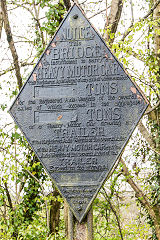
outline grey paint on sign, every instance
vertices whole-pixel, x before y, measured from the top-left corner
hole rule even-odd
[[[70,10],[32,72],[30,76],[18,95],[10,110],[12,116],[41,162],[61,193],[68,203],[75,216],[79,221],[83,220],[100,188],[108,176],[114,165],[118,159],[128,140],[147,107],[148,103],[141,92],[125,72],[122,66],[117,60],[108,48],[105,43],[86,18],[78,6],[75,3]]]

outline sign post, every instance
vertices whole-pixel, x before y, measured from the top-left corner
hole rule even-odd
[[[93,209],[91,208],[87,214],[87,215],[83,222],[81,223],[80,223],[75,219],[73,214],[71,210],[69,208],[68,227],[68,239],[71,240],[93,240]]]
[[[74,4],[69,11],[56,33],[39,60],[14,102],[10,109],[10,113],[19,127],[61,194],[70,207],[69,219],[70,239],[74,238],[72,213],[79,223],[83,222],[86,216],[88,225],[82,224],[83,225],[76,224],[77,237],[80,228],[84,228],[88,239],[92,239],[92,220],[91,213],[87,214],[96,195],[113,168],[143,114],[148,106],[148,102],[141,91],[130,78],[121,64],[112,53],[103,40],[93,27],[77,4]]]

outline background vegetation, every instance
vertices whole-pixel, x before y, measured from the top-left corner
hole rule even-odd
[[[78,2],[88,17],[98,29],[108,45],[132,77],[145,93],[150,103],[149,107],[134,133],[114,173],[108,180],[100,192],[93,205],[94,213],[94,239],[101,239],[114,240],[160,239],[160,93],[160,1],[152,0],[104,0],[98,1],[82,0]],[[0,239],[22,239],[27,240],[67,239],[66,218],[64,212],[65,204],[50,180],[37,158],[24,138],[14,124],[7,111],[15,97],[25,81],[34,65],[58,27],[66,12],[74,1],[67,0],[60,1],[42,0],[0,0],[0,29],[1,47],[0,92],[1,96],[0,109],[1,124],[0,133]]]

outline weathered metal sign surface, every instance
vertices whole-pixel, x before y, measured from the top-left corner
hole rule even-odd
[[[68,13],[54,37],[41,57],[27,81],[17,97],[10,110],[11,114],[50,176],[51,176],[62,195],[67,201],[77,219],[82,221],[97,193],[113,167],[141,117],[146,109],[148,104],[140,91],[125,72],[122,66],[113,55],[99,35],[91,25],[82,12],[79,7],[75,4]]]

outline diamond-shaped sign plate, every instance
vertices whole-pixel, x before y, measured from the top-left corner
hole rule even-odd
[[[62,195],[67,201],[75,216],[80,221],[82,221],[100,188],[110,172],[147,107],[149,104],[141,92],[125,72],[122,66],[117,60],[108,48],[105,43],[86,18],[78,6],[75,3],[70,10],[53,38],[18,95],[11,108],[10,113],[30,144],[32,148],[58,188]]]

